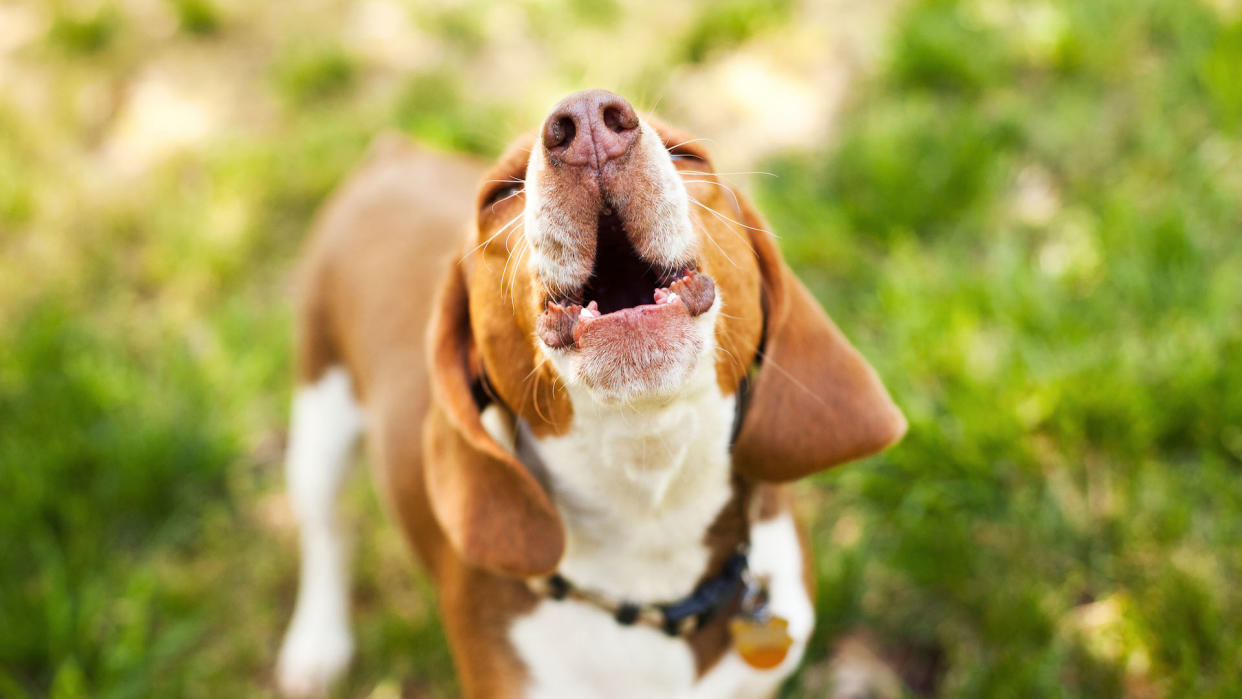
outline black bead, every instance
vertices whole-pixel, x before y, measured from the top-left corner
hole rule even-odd
[[[639,605],[629,602],[624,602],[618,608],[615,614],[615,618],[618,623],[628,626],[633,624],[638,618],[640,611]]]
[[[553,600],[563,600],[569,592],[570,586],[567,580],[558,574],[555,574],[548,579],[549,595]]]

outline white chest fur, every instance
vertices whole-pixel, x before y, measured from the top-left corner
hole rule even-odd
[[[549,484],[566,526],[567,546],[559,571],[577,586],[634,601],[671,601],[688,594],[709,565],[705,534],[732,495],[729,441],[735,410],[735,398],[719,394],[711,364],[707,361],[675,403],[640,407],[592,407],[591,401],[575,399],[575,428],[564,436],[537,440],[524,431],[519,440],[530,445]],[[511,626],[509,635],[530,676],[530,697],[767,697],[797,663],[813,623],[812,608],[802,585],[801,552],[792,520],[787,515],[752,527],[751,569],[768,577],[774,611],[788,618],[796,644],[786,662],[772,671],[754,671],[731,652],[700,679],[688,644],[651,628],[622,626],[601,610],[577,601],[545,601]]]
[[[574,424],[587,426],[560,437],[540,440],[534,446],[566,526],[567,542],[560,572],[580,586],[631,599],[670,600],[683,596],[707,568],[709,553],[704,541],[705,532],[732,496],[728,444],[734,416],[734,398],[722,396],[712,383],[672,404],[642,408],[577,409]]]

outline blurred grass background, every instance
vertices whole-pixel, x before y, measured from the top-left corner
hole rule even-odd
[[[319,0],[275,4],[222,0],[55,1],[0,3],[0,696],[245,696],[271,693],[270,669],[295,591],[294,537],[279,474],[290,385],[289,271],[314,209],[378,132],[393,127],[438,147],[492,156],[566,91],[607,86],[708,138],[724,170],[772,172],[731,177],[759,200],[792,263],[885,378],[912,423],[904,443],[882,456],[819,476],[800,490],[818,551],[820,623],[805,666],[785,695],[818,697],[826,691],[835,639],[862,627],[896,659],[911,693],[944,696],[1242,696],[1242,140],[1242,4],[1233,0],[997,0],[636,2]],[[454,686],[430,593],[360,477],[345,508],[356,529],[358,658],[346,694],[452,696]]]

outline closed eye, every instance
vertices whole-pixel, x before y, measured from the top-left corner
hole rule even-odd
[[[695,140],[666,146],[671,158],[676,165],[688,165],[708,169],[710,162],[705,152],[695,144],[699,139]]]
[[[482,202],[482,206],[486,207],[494,205],[520,194],[524,191],[524,182],[520,180],[504,180],[498,182],[497,186],[490,189]]]

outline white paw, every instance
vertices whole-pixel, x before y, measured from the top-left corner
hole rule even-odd
[[[279,690],[286,697],[312,697],[325,696],[333,684],[343,675],[349,664],[353,653],[353,641],[348,629],[342,626],[315,620],[295,618],[287,633],[280,652],[276,675]]]

